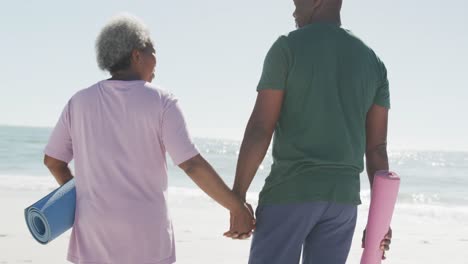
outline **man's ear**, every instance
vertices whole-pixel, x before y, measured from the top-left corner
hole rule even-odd
[[[313,3],[313,9],[314,11],[318,9],[323,3],[323,0],[314,0]]]

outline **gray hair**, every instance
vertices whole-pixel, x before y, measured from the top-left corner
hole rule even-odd
[[[101,31],[96,40],[95,46],[98,65],[100,69],[112,72],[130,66],[130,62],[131,54],[134,49],[144,49],[148,44],[152,44],[149,31],[145,24],[140,19],[128,14],[122,14],[112,18],[104,27]]]

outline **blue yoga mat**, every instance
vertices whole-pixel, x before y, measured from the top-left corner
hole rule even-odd
[[[25,215],[26,223],[33,237],[41,244],[46,244],[53,240],[71,228],[74,223],[76,200],[75,181],[73,179],[52,192],[31,206],[25,209]]]

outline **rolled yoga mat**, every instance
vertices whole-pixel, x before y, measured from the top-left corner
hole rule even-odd
[[[371,199],[366,232],[364,249],[360,264],[381,264],[383,252],[380,248],[381,243],[389,229],[397,198],[400,184],[400,179],[397,173],[385,171],[377,171],[374,177],[371,195]]]
[[[46,244],[62,234],[72,227],[74,223],[76,199],[75,183],[74,178],[68,182],[52,192],[31,206],[25,209],[25,215],[26,223],[33,237],[41,244]]]

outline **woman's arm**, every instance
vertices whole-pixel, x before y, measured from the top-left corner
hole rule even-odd
[[[231,211],[238,211],[243,208],[243,204],[239,198],[235,196],[224,182],[217,173],[207,161],[199,154],[192,158],[180,164],[179,167],[184,170],[187,175],[206,193],[220,204],[227,209]]]
[[[239,234],[250,234],[254,227],[254,221],[253,212],[249,208],[238,196],[234,194],[208,162],[200,155],[196,155],[196,156],[180,164],[179,167],[184,170],[187,175],[207,194],[217,202],[231,212],[231,218],[235,218],[235,221],[231,221],[230,231]]]
[[[45,154],[44,159],[44,163],[59,184],[61,186],[70,180],[74,178],[66,162],[53,158]]]

